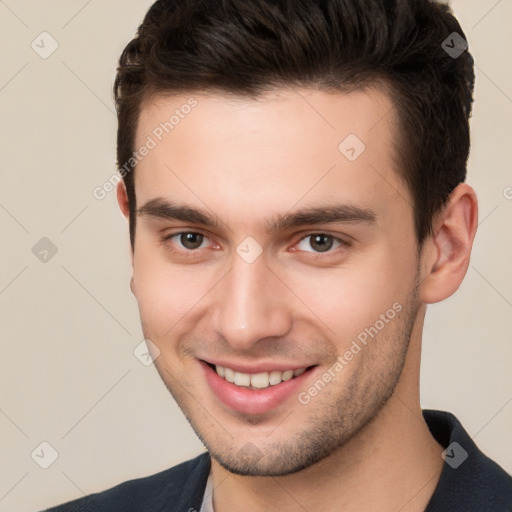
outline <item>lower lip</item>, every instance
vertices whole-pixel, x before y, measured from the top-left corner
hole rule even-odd
[[[202,361],[200,361],[201,366],[205,374],[206,379],[211,389],[218,398],[227,406],[232,409],[242,413],[253,415],[266,413],[280,405],[292,395],[297,395],[303,386],[305,380],[316,367],[307,369],[304,373],[287,381],[262,389],[254,389],[238,386],[225,380],[216,373],[209,365]]]

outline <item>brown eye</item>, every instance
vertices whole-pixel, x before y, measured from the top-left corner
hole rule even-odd
[[[180,234],[180,241],[185,248],[190,249],[196,249],[200,247],[205,237],[199,233],[188,232],[190,233],[184,233]]]
[[[190,251],[192,251],[201,247],[205,241],[206,237],[202,234],[197,232],[181,232],[166,236],[163,240],[166,242],[170,242],[175,245],[177,245],[178,249],[184,249]]]
[[[342,241],[336,238],[331,235],[320,233],[316,233],[307,236],[302,239],[297,246],[301,250],[307,252],[313,252],[322,253],[330,251],[334,246],[335,242],[337,244],[336,247],[342,245]]]
[[[322,234],[318,234],[311,237],[310,246],[314,249],[320,252],[324,252],[329,250],[333,245],[333,238],[327,235]]]

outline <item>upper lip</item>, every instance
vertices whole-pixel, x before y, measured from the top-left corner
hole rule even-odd
[[[313,365],[308,363],[300,364],[289,362],[263,361],[254,363],[249,363],[221,360],[202,359],[204,362],[215,365],[229,368],[237,372],[251,374],[275,371],[279,371],[294,370],[308,367]]]

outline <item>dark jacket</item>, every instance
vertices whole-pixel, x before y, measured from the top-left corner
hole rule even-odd
[[[445,462],[439,482],[425,512],[512,512],[512,478],[499,466],[480,451],[457,419],[452,414],[438,411],[424,410],[423,414],[432,434],[441,445],[446,448],[444,455]],[[154,475],[125,482],[106,491],[90,495],[48,510],[52,512],[199,512],[210,468],[210,457],[207,452],[195,458]]]

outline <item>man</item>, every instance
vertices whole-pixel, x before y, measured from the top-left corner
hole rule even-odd
[[[118,204],[129,221],[133,265],[132,290],[138,302],[144,334],[160,376],[209,451],[169,470],[57,507],[54,511],[335,511],[506,511],[512,506],[512,478],[478,449],[453,414],[420,410],[419,375],[422,329],[427,305],[444,300],[458,289],[467,271],[477,224],[477,198],[465,180],[474,74],[462,29],[446,5],[426,0],[281,0],[158,0],[121,56],[115,86],[118,115],[118,162],[123,181],[118,186]]]

